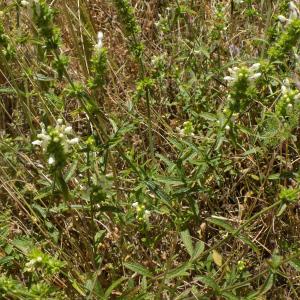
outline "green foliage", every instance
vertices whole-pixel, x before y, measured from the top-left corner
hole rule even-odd
[[[271,5],[268,1],[132,1],[126,0],[102,1],[17,1],[0,6],[0,57],[0,193],[1,203],[0,224],[0,299],[194,299],[299,299],[298,279],[300,270],[298,229],[299,225],[299,115],[300,111],[299,72],[300,11],[297,2],[277,0]]]
[[[39,34],[45,41],[45,48],[50,51],[53,50],[58,49],[60,42],[60,31],[57,26],[54,26],[54,12],[49,6],[45,0],[40,0],[36,1],[32,1],[32,6],[33,20],[37,28]]]
[[[289,54],[292,49],[297,43],[299,39],[300,35],[300,21],[299,19],[295,19],[289,24],[285,30],[280,36],[273,46],[269,49],[268,53],[271,60],[279,60],[284,58]]]

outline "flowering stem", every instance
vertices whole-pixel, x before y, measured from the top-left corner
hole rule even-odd
[[[146,102],[147,114],[148,132],[148,136],[150,152],[152,160],[155,160],[154,149],[153,133],[152,126],[151,108],[150,95],[150,91],[148,86],[146,86]],[[138,59],[139,60],[141,75],[143,81],[145,78],[145,68],[144,64],[143,59],[140,55]],[[135,33],[134,32],[132,33],[134,44],[137,45],[138,43]]]

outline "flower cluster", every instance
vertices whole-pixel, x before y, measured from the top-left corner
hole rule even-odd
[[[144,204],[139,204],[138,202],[134,202],[132,205],[132,207],[134,207],[136,211],[138,221],[144,221],[142,220],[149,221],[150,211],[146,209]]]
[[[73,137],[73,130],[71,126],[67,126],[64,124],[62,119],[58,119],[55,127],[48,126],[46,130],[44,123],[41,126],[43,131],[37,135],[38,139],[32,142],[33,145],[41,146],[44,152],[48,154],[48,161],[49,165],[58,166],[63,166],[66,160],[66,156],[70,151],[70,146],[79,143],[79,137]]]
[[[230,93],[228,96],[228,105],[225,109],[230,113],[228,114],[239,113],[245,109],[248,105],[256,92],[254,83],[256,79],[258,79],[261,75],[261,73],[257,71],[261,68],[259,63],[256,63],[249,67],[244,66],[231,68],[228,69],[230,74],[229,76],[225,76],[224,79],[229,82],[230,89]]]
[[[144,47],[139,35],[140,35],[141,29],[138,23],[134,13],[134,9],[131,4],[131,1],[127,0],[114,0],[118,15],[126,34],[129,39],[129,44],[131,52],[137,57],[141,58],[143,53]]]
[[[42,269],[48,274],[54,274],[59,272],[60,270],[64,265],[64,263],[49,255],[42,252],[41,250],[37,249],[33,249],[29,254],[29,261],[25,264],[25,268],[24,271],[27,272],[33,272],[37,269]]]
[[[255,80],[261,76],[261,73],[256,71],[259,71],[260,65],[259,63],[255,63],[249,68],[245,67],[237,68],[239,67],[229,68],[228,70],[230,74],[229,76],[225,76],[224,79],[225,80],[229,82],[232,85],[236,82],[240,80],[246,80],[250,81],[250,82]]]
[[[54,11],[48,4],[46,0],[34,0],[32,3],[32,13],[33,13],[32,17],[33,21],[36,26],[39,37],[44,39],[44,44],[43,50],[48,51],[58,49],[61,41],[61,36],[60,31],[58,27],[54,25],[54,15],[55,15]]]
[[[288,79],[285,79],[281,88],[282,96],[277,103],[275,109],[276,114],[279,116],[288,117],[286,116],[290,115],[295,107],[296,106],[298,107],[300,103],[300,94],[298,90],[292,89],[290,83]]]
[[[103,32],[99,31],[97,35],[97,42],[94,47],[94,52],[91,61],[92,76],[89,80],[89,86],[93,89],[95,89],[103,86],[105,82],[105,78],[107,69],[107,52],[106,48],[103,47]]]
[[[293,20],[298,19],[299,19],[300,15],[299,9],[297,7],[293,1],[290,1],[289,4],[289,11],[290,9],[289,17],[287,18],[282,15],[279,15],[278,18],[280,22],[286,25],[290,24]]]
[[[192,122],[191,121],[187,121],[183,123],[183,127],[181,128],[177,128],[177,131],[178,129],[180,135],[183,136],[194,136],[194,127]]]
[[[300,12],[298,8],[294,2],[290,0],[289,5],[290,14],[288,18],[281,15],[278,16],[279,21],[284,24],[284,30],[279,37],[272,47],[270,47],[268,51],[269,57],[272,61],[278,60],[282,60],[284,58],[289,56],[289,52],[297,45],[300,35]]]
[[[247,265],[247,263],[243,260],[239,260],[237,264],[237,268],[239,272],[240,270],[240,272],[245,270],[245,269]]]

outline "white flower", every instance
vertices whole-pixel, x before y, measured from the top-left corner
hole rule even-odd
[[[230,74],[229,76],[225,76],[224,79],[232,84],[240,78],[244,78],[246,75],[249,81],[253,81],[261,76],[261,73],[259,72],[255,73],[260,67],[260,63],[256,63],[251,66],[252,67],[246,68],[247,67],[240,68],[236,67],[232,68],[228,68],[228,70]]]
[[[74,138],[70,140],[69,139],[69,144],[73,145],[78,143],[79,142],[79,138],[77,137],[75,138]]]
[[[62,125],[63,123],[63,119],[59,118],[58,120],[57,118],[57,123],[58,125]]]
[[[48,160],[48,164],[51,165],[53,165],[55,162],[55,160],[53,156],[50,156]]]
[[[288,91],[287,87],[284,85],[283,86],[282,84],[281,89],[282,94],[286,94]]]
[[[234,81],[235,79],[235,78],[230,76],[226,76],[225,75],[224,80],[229,81]]]
[[[31,143],[34,145],[36,145],[41,146],[43,142],[44,141],[38,140],[36,140]]]
[[[249,77],[250,80],[254,80],[260,77],[261,75],[261,73],[256,73]]]
[[[133,204],[132,202],[132,207],[136,208],[138,206],[138,202],[134,202]]]
[[[257,71],[260,67],[260,63],[256,63],[252,65],[249,69],[251,71]]]
[[[225,128],[226,131],[229,131],[230,130],[230,126],[228,125],[226,125]]]
[[[51,139],[49,135],[42,133],[40,134],[38,134],[37,137],[42,140],[47,141],[49,141]]]
[[[64,130],[65,133],[67,134],[71,134],[73,129],[72,128],[71,126],[67,126]]]
[[[300,15],[299,10],[293,1],[290,1],[289,4],[290,13],[289,18],[290,20],[297,19],[299,16]]]
[[[286,78],[286,80],[285,78],[283,82],[285,86],[289,87],[290,86],[290,82],[288,78]]]
[[[300,93],[297,94],[297,96],[296,94],[294,98],[297,103],[299,102],[300,98]]]
[[[29,2],[25,0],[22,0],[21,3],[22,6],[28,6],[29,4]]]
[[[281,23],[287,23],[288,21],[288,19],[282,15],[280,15],[279,14],[278,19]]]
[[[145,210],[144,215],[145,217],[149,217],[151,213],[149,210]]]
[[[102,48],[103,44],[103,32],[99,31],[101,32],[98,32],[97,37],[97,44],[95,46],[97,50],[100,50]]]

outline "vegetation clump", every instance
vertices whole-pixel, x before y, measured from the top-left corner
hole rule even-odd
[[[0,5],[0,299],[179,299],[224,299],[228,300],[281,299],[299,299],[300,246],[299,241],[300,162],[299,157],[300,71],[300,2],[283,0],[203,1],[173,0],[163,1],[107,0],[31,1],[7,0]]]

